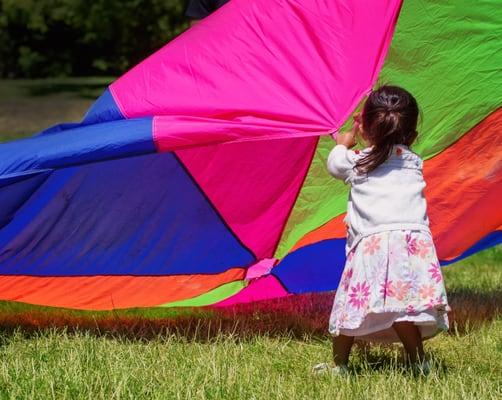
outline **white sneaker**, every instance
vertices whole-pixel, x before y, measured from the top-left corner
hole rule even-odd
[[[326,363],[320,363],[313,366],[312,371],[314,374],[319,375],[323,374],[330,373],[333,375],[337,375],[341,376],[348,375],[349,373],[348,367],[345,365],[341,365],[332,367],[330,364]]]
[[[413,372],[417,375],[421,375],[425,376],[429,374],[431,369],[429,362],[427,360],[423,360],[423,361],[415,363],[413,366]]]

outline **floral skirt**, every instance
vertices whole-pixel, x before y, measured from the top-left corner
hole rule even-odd
[[[448,330],[448,321],[446,313],[449,309],[441,271],[430,233],[423,231],[384,231],[363,238],[347,255],[347,260],[334,301],[329,324],[329,330],[332,335],[355,336],[363,340],[386,342],[400,341],[392,327],[393,322],[407,321],[414,322],[418,327],[423,338],[430,338],[442,330]]]

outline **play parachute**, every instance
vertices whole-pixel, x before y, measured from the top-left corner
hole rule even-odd
[[[426,160],[424,165],[431,226],[443,265],[501,242],[502,66],[500,55],[502,16],[498,0],[471,2],[406,1],[280,0],[233,0],[209,17],[196,25],[111,84],[80,123],[58,125],[30,138],[0,145],[0,299],[53,306],[100,310],[126,307],[226,305],[300,293],[335,290],[344,264],[345,228],[343,224],[348,188],[327,175],[326,157],[333,144],[328,134],[339,129],[378,80],[403,86],[415,95],[424,113],[419,140],[414,149]]]

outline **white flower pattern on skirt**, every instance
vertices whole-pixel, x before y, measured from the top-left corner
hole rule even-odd
[[[416,325],[425,324],[429,326],[427,337],[433,336],[438,330],[447,329],[448,323],[446,313],[449,309],[441,271],[430,233],[423,231],[384,231],[363,238],[347,255],[347,260],[334,301],[330,322],[330,332],[334,335],[343,334],[357,336],[371,336],[372,330],[371,318],[378,314],[378,322],[373,329],[390,328],[393,322],[406,320],[415,321]],[[384,314],[389,314],[386,319]]]

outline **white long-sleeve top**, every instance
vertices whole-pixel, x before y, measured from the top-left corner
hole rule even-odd
[[[347,216],[345,221],[348,227],[348,233],[347,250],[353,248],[361,238],[374,233],[390,230],[418,230],[430,232],[426,201],[423,192],[425,185],[422,172],[423,162],[421,158],[403,145],[394,146],[392,154],[387,161],[368,174],[359,174],[355,169],[356,162],[370,152],[370,147],[359,152],[350,150],[343,145],[336,145],[330,153],[327,164],[329,172],[336,178],[340,179],[351,186],[347,210]]]

